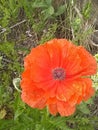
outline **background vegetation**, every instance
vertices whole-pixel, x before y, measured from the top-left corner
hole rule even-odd
[[[77,107],[77,112],[73,115],[69,117],[63,117],[58,116],[54,117],[49,115],[47,109],[40,111],[36,109],[31,108],[22,102],[20,96],[19,85],[18,85],[21,72],[23,71],[23,57],[28,54],[31,48],[36,46],[42,43],[55,37],[60,38],[66,38],[71,40],[78,45],[82,45],[95,56],[98,62],[98,41],[94,43],[95,33],[97,32],[96,17],[96,13],[94,9],[94,5],[97,2],[93,3],[91,0],[81,0],[83,1],[77,0],[0,0],[0,130],[16,130],[20,129],[21,130],[98,130],[98,73],[94,76],[91,77],[94,82],[93,86],[95,87],[96,91],[95,95],[93,98]]]

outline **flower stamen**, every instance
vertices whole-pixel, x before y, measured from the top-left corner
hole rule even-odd
[[[65,70],[62,68],[55,68],[54,70],[53,68],[52,75],[55,80],[64,80],[65,78]]]

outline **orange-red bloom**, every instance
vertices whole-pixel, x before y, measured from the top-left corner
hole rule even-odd
[[[70,42],[64,39],[54,39],[49,41],[42,45],[37,46],[37,47],[32,49],[30,53],[31,54],[28,54],[24,60],[24,66],[25,70],[22,74],[21,89],[22,87],[22,94],[21,96],[23,101],[33,108],[37,108],[41,109],[45,107],[47,105],[51,114],[55,115],[58,113],[62,116],[67,116],[73,114],[75,110],[76,106],[76,105],[81,103],[81,101],[84,101],[91,97],[94,93],[94,89],[92,87],[92,82],[90,78],[87,77],[89,76],[96,73],[96,71],[97,65],[95,60],[92,55],[88,52],[81,46],[76,46]]]

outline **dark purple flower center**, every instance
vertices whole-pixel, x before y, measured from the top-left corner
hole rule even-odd
[[[62,68],[55,68],[54,70],[53,68],[52,75],[55,80],[64,80],[65,78],[65,70]]]

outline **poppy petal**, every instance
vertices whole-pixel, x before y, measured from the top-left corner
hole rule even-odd
[[[73,94],[72,96],[68,101],[71,106],[76,105],[74,104],[79,104],[84,100],[86,100],[92,96],[93,96],[94,92],[94,89],[92,87],[92,83],[91,79],[87,78],[81,78],[75,81],[73,81],[72,86],[74,92],[74,96]]]
[[[22,100],[30,106],[34,108],[38,108],[41,109],[45,107],[46,103],[46,99],[44,98],[43,97],[44,94],[42,90],[37,90],[37,92],[40,91],[40,92],[36,94],[36,92],[35,91],[31,92],[31,93],[26,91],[22,91],[22,95],[21,96]]]
[[[59,67],[61,62],[61,57],[62,59],[61,54],[60,44],[59,44],[57,39],[53,39],[55,40],[52,40],[46,43],[47,49],[50,59],[50,63],[52,68]],[[55,52],[54,53],[54,51],[55,51]]]
[[[48,105],[49,111],[52,115],[56,115],[58,111],[57,109],[57,105],[55,104],[50,104]]]
[[[56,94],[56,98],[59,100],[63,101],[67,101],[74,93],[73,89],[72,91],[72,86],[69,85],[71,84],[64,83],[66,84],[62,83],[58,83],[58,86]]]
[[[31,53],[27,56],[26,57],[24,60],[24,63],[25,69],[30,69],[30,73],[31,77],[33,80],[33,81],[37,82],[35,81],[42,81],[46,79],[47,81],[47,79],[51,79],[51,75],[50,71],[51,73],[50,61],[49,56],[46,49],[42,46],[38,46],[35,50],[35,48],[31,50]]]
[[[58,112],[59,112],[61,116],[68,116],[72,115],[75,111],[75,106],[71,107],[67,102],[59,101],[57,102],[57,106]]]
[[[81,64],[80,65],[82,68],[81,72],[79,72],[83,75],[81,76],[86,76],[91,75],[96,73],[97,69],[97,63],[94,57],[81,46],[79,46],[78,49],[78,53],[81,60]]]

